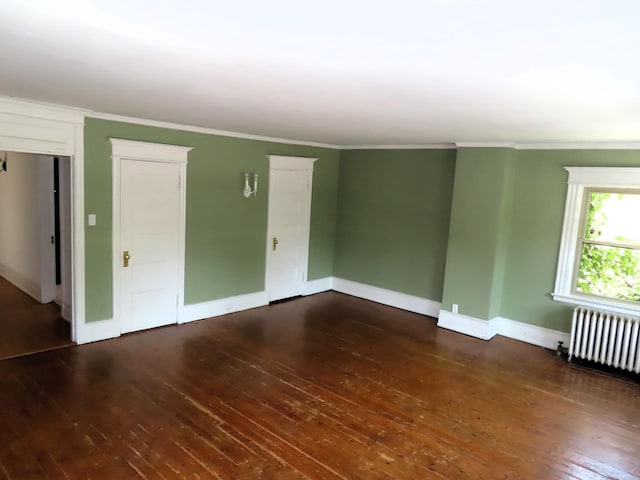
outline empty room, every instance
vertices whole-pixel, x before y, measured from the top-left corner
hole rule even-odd
[[[0,417],[0,479],[206,478],[223,479],[640,479],[640,129],[639,6],[634,2],[522,2],[462,0],[413,2],[188,2],[38,0],[0,2]]]

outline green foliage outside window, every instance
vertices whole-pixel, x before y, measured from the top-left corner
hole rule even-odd
[[[630,211],[628,202],[640,200],[640,195],[616,193],[591,192],[590,201],[582,246],[577,282],[577,291],[615,299],[640,302],[640,248],[640,234],[636,235],[640,230],[640,211],[636,211],[634,215],[627,215],[628,225],[621,222],[618,214],[617,222],[610,219],[616,208],[622,208],[621,200],[626,202],[626,211]]]

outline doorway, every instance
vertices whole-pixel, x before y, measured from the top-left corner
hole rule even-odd
[[[71,324],[72,317],[71,266],[71,177],[71,157],[32,154],[16,152],[0,152],[5,167],[0,173],[0,359],[9,358],[71,345],[72,341]]]
[[[270,302],[301,295],[307,278],[313,169],[315,158],[280,156],[269,156],[270,167],[269,174],[268,218],[265,289]]]

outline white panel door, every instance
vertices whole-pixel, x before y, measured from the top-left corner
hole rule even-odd
[[[312,172],[308,170],[272,170],[270,171],[269,190],[269,220],[267,244],[267,258],[266,289],[269,302],[302,294],[307,271],[309,233],[310,189]]]
[[[177,323],[180,280],[181,204],[180,164],[122,159],[120,163],[120,269],[119,315],[122,333]]]

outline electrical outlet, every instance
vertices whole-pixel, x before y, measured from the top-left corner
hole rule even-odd
[[[457,314],[458,312],[458,304],[452,304],[452,313]]]

